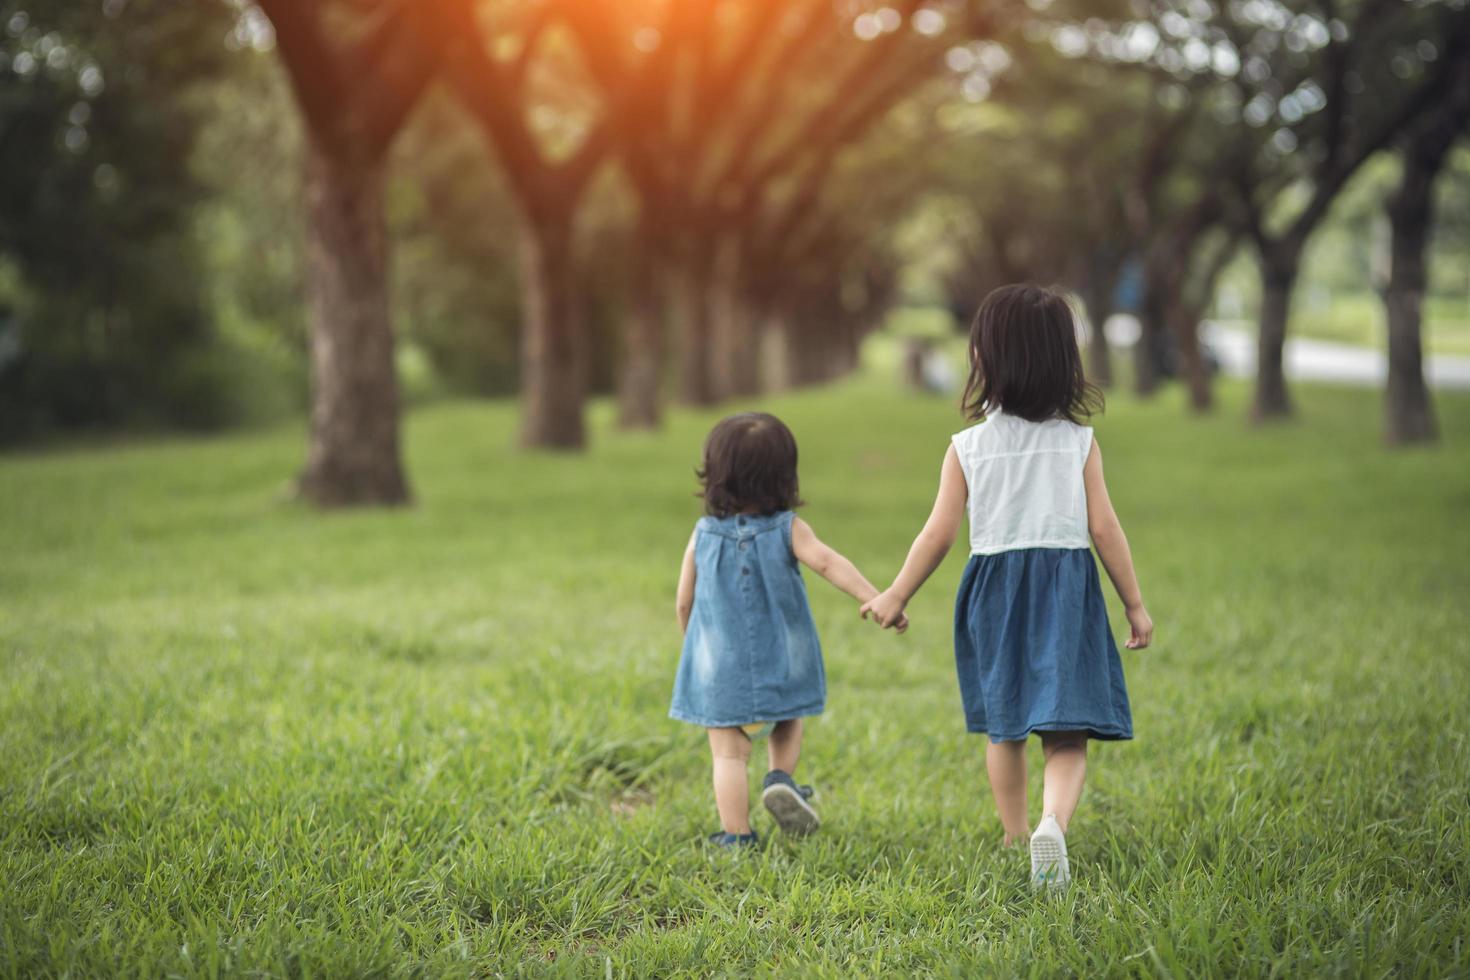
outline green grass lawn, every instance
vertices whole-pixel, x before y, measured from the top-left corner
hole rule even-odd
[[[1378,446],[1378,395],[1302,387],[1298,422],[1258,431],[1244,426],[1243,388],[1226,387],[1215,418],[1187,418],[1175,391],[1147,406],[1119,396],[1099,426],[1115,503],[1129,532],[1158,635],[1155,649],[1125,654],[1138,740],[1094,748],[1088,788],[1069,837],[1077,883],[1060,901],[1032,897],[1023,854],[1004,851],[982,771],[982,741],[964,732],[950,650],[951,600],[964,556],[956,552],[910,608],[914,627],[902,638],[861,623],[846,598],[808,575],[829,673],[829,712],[810,724],[801,777],[819,785],[825,828],[805,843],[772,836],[758,855],[708,854],[699,842],[716,825],[703,734],[664,717],[679,646],[672,605],[677,563],[698,509],[690,473],[712,414],[677,414],[659,437],[616,435],[602,405],[587,456],[528,455],[510,449],[515,415],[508,405],[453,404],[415,413],[405,438],[419,504],[410,510],[319,515],[279,499],[303,449],[299,431],[0,459],[0,975],[859,975],[1463,975],[1470,967],[1470,399],[1441,397],[1444,446],[1394,454]],[[869,379],[769,400],[801,440],[805,517],[876,580],[888,580],[927,511],[948,433],[959,426],[950,407]]]

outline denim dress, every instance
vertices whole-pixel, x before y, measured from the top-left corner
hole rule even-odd
[[[695,597],[675,682],[669,716],[704,727],[734,727],[821,714],[825,704],[825,675],[819,641],[791,541],[792,512],[784,511],[769,515],[738,515],[722,518],[706,516],[696,526],[695,556],[696,570]]]

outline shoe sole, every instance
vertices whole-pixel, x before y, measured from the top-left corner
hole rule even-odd
[[[797,836],[806,836],[820,827],[820,819],[817,813],[795,789],[782,784],[776,784],[765,789],[762,794],[762,803],[772,815],[783,832]]]
[[[1064,838],[1047,834],[1038,834],[1031,837],[1030,850],[1032,872],[1031,883],[1034,889],[1046,888],[1057,889],[1066,887],[1070,880],[1070,874]]]

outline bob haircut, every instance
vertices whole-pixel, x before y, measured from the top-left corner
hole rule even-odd
[[[702,468],[695,472],[701,484],[706,513],[717,518],[745,513],[766,515],[799,507],[796,441],[788,427],[772,414],[748,412],[729,416],[715,425],[705,442]]]
[[[1073,310],[1064,297],[1054,290],[1032,284],[1015,284],[998,287],[986,296],[973,321],[970,339],[970,371],[960,404],[968,420],[977,421],[998,410],[1034,422],[1063,419],[1079,424],[1103,410],[1103,393],[1086,379],[1078,344]]]

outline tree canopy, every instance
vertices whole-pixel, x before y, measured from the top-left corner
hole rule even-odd
[[[1310,242],[1370,160],[1434,160],[1426,188],[1454,167],[1470,12],[1452,0],[1053,0],[1024,6],[975,0],[840,1],[497,0],[168,3],[164,0],[89,0],[59,8],[9,0],[0,16],[0,428],[11,440],[48,429],[147,422],[213,426],[256,416],[247,404],[311,405],[312,431],[301,491],[325,504],[407,499],[396,434],[400,402],[444,392],[521,395],[527,446],[581,447],[585,398],[615,393],[624,426],[657,426],[666,397],[700,405],[837,376],[855,365],[858,345],[897,304],[942,303],[962,321],[990,286],[1025,278],[1072,289],[1091,323],[1090,372],[1106,384],[1117,371],[1101,333],[1112,313],[1136,313],[1142,330],[1127,374],[1143,395],[1177,373],[1200,411],[1213,405],[1201,329],[1222,278],[1252,256],[1260,284],[1257,419],[1291,411],[1281,364],[1297,278]],[[1433,289],[1429,276],[1382,280],[1386,289]]]

